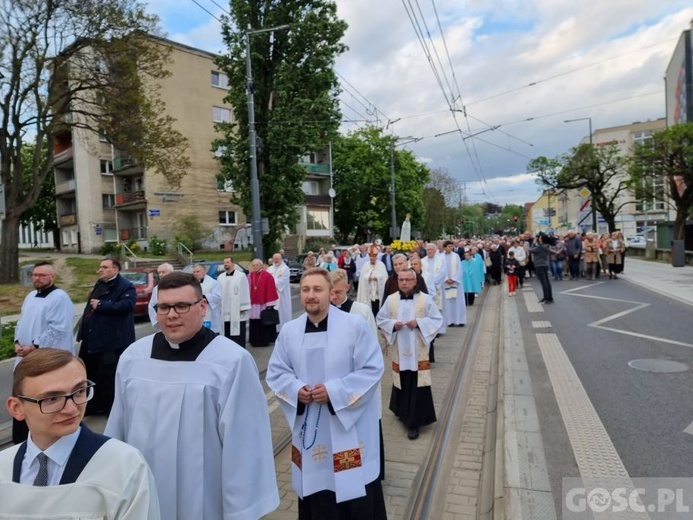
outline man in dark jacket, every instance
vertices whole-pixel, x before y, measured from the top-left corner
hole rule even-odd
[[[572,280],[580,278],[580,259],[582,252],[582,241],[579,235],[576,234],[574,230],[569,230],[564,241],[566,258],[567,258],[569,266],[570,278]]]
[[[95,397],[88,403],[86,413],[90,414],[109,413],[113,404],[116,367],[120,356],[127,346],[135,341],[134,312],[136,301],[136,292],[133,284],[120,275],[121,265],[117,259],[107,258],[101,261],[99,268],[100,277],[89,295],[87,304],[83,314],[77,340],[81,342],[79,355],[85,362],[88,378],[96,384],[99,390],[95,393]]]

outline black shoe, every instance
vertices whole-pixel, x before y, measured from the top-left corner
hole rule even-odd
[[[543,299],[538,302],[540,303],[545,303],[546,301],[546,299]]]
[[[418,438],[419,436],[419,429],[417,428],[410,428],[407,435],[410,440],[414,440]]]
[[[551,300],[547,300],[542,303],[550,304],[554,303],[554,301],[552,298]]]

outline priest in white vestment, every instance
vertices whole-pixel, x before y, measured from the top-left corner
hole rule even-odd
[[[445,279],[442,296],[443,310],[442,312],[446,326],[462,326],[466,325],[466,305],[464,293],[463,274],[463,267],[459,256],[452,251],[453,245],[451,241],[445,241],[444,246],[445,252],[442,256],[445,270]]]
[[[299,520],[322,520],[328,518],[386,518],[381,482],[378,478],[380,466],[380,450],[378,420],[378,385],[383,372],[383,359],[379,345],[373,332],[362,318],[339,310],[330,305],[331,280],[327,270],[317,268],[306,271],[301,281],[301,302],[306,312],[283,327],[277,339],[267,370],[267,383],[277,397],[293,434],[292,449],[292,484],[299,497]]]
[[[244,348],[246,347],[246,324],[249,318],[249,312],[251,307],[249,286],[247,276],[237,265],[232,257],[227,257],[223,259],[225,273],[219,275],[218,280],[220,284],[222,297],[221,306],[222,319],[224,328],[224,336],[233,341]]]
[[[116,374],[116,398],[104,434],[124,441],[140,450],[152,469],[160,498],[162,517],[167,520],[256,520],[276,509],[279,503],[268,409],[255,362],[248,352],[226,338],[203,326],[208,304],[202,293],[202,288],[192,275],[174,271],[159,284],[158,318],[162,332],[142,338],[131,345],[121,357]]]
[[[387,270],[383,262],[378,259],[379,255],[377,247],[373,243],[368,249],[369,261],[362,266],[356,300],[371,307],[374,317],[377,313],[384,298],[384,291],[388,276]]]
[[[155,286],[152,292],[148,306],[148,314],[151,324],[155,331],[159,331],[156,313],[154,306],[157,304],[158,298],[158,286]],[[157,272],[159,279],[159,281],[168,274],[174,271],[173,266],[169,263],[163,263],[157,267]]]
[[[12,416],[28,423],[30,432],[26,441],[0,452],[0,519],[79,519],[124,520],[159,520],[160,513],[154,478],[143,456],[134,448],[122,442],[91,432],[82,422],[88,400],[94,395],[93,383],[88,381],[83,361],[67,351],[53,348],[41,348],[28,354],[14,372],[13,395],[7,399],[7,407]]]
[[[73,325],[75,312],[73,303],[67,293],[55,285],[56,274],[53,266],[46,262],[39,262],[33,267],[32,278],[34,289],[25,298],[22,305],[20,318],[15,327],[14,336],[15,366],[22,361],[24,356],[41,347],[51,347],[58,348],[74,353]],[[29,431],[25,423],[14,419],[12,429],[12,441],[16,444],[26,440]]]
[[[205,266],[201,264],[197,264],[193,269],[193,273],[195,277],[201,285],[204,297],[208,301],[207,314],[204,321],[205,326],[218,334],[222,332],[221,305],[221,288],[218,281],[209,276],[206,272]]]
[[[390,405],[390,409],[408,429],[408,439],[415,440],[419,435],[419,428],[435,422],[436,418],[431,391],[431,377],[429,357],[429,345],[444,321],[433,300],[430,296],[416,289],[416,273],[410,269],[404,269],[398,273],[399,292],[389,296],[378,313],[377,323],[386,336],[387,344],[394,347],[389,352],[392,363],[393,384]]]
[[[427,289],[434,285],[435,291],[431,294],[439,310],[442,314],[443,308],[444,288],[446,277],[446,273],[445,266],[443,262],[443,255],[438,253],[436,244],[432,243],[428,243],[425,247],[426,252],[426,256],[421,259],[422,269],[422,273],[427,284]],[[444,321],[437,334],[446,334],[446,323]]]
[[[272,256],[272,263],[267,270],[274,277],[277,292],[279,296],[278,310],[280,322],[278,326],[278,332],[283,325],[292,319],[292,302],[290,280],[290,271],[279,252]]]

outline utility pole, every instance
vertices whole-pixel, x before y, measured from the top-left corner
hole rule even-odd
[[[254,88],[252,74],[250,44],[250,36],[256,34],[289,28],[288,24],[264,29],[250,30],[245,33],[246,59],[247,93],[248,126],[249,132],[250,179],[251,203],[251,225],[253,240],[253,258],[258,258],[264,261],[262,238],[262,226],[260,200],[260,194],[257,164],[257,149],[255,123],[254,100]]]

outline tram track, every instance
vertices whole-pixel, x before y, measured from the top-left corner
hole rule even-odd
[[[449,469],[450,457],[449,447],[454,448],[450,443],[457,441],[461,419],[464,414],[470,391],[473,369],[485,315],[494,306],[490,305],[491,293],[487,290],[477,302],[481,304],[464,342],[450,380],[452,384],[448,387],[438,419],[438,425],[428,452],[413,484],[411,492],[401,518],[415,520],[435,517],[436,509],[441,507],[440,494],[445,495],[445,489],[440,488],[444,485],[446,489],[445,472]]]

